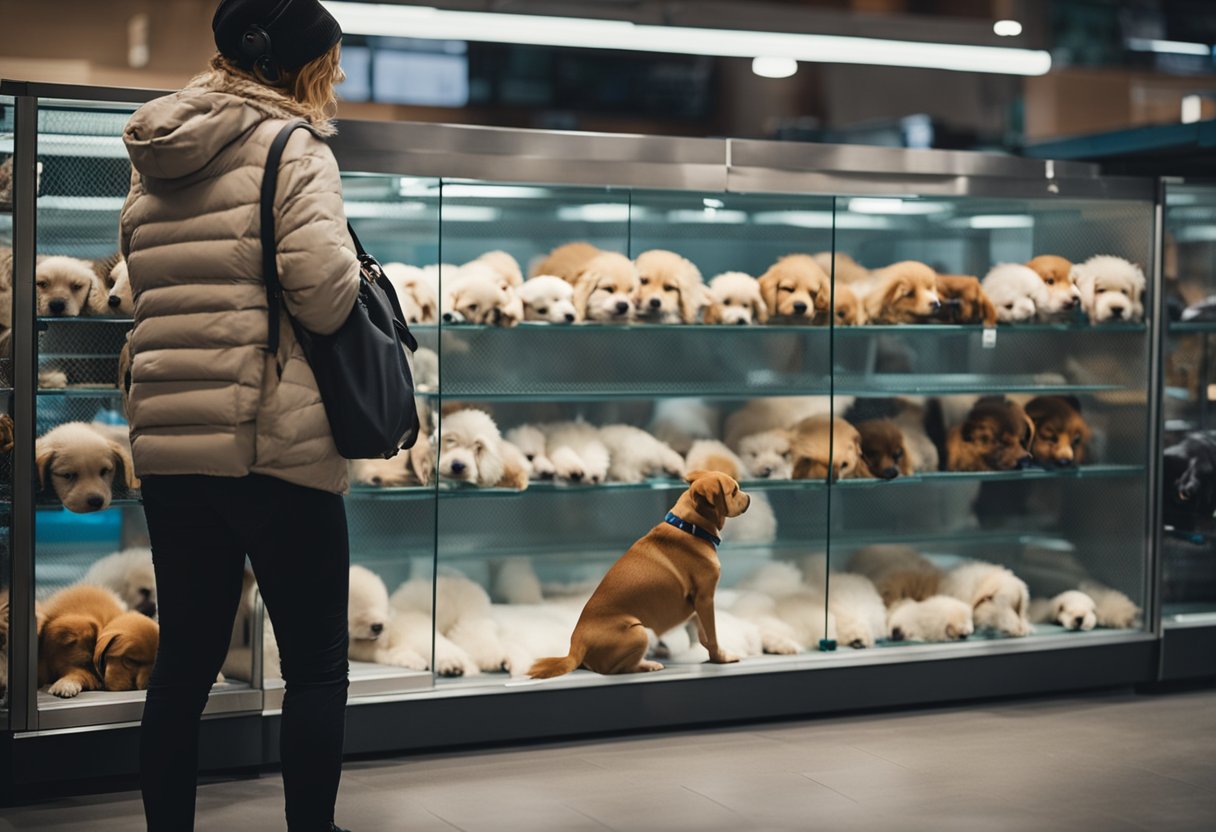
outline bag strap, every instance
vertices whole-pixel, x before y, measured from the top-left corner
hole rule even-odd
[[[276,136],[269,149],[262,182],[260,204],[260,232],[262,251],[262,270],[266,291],[268,315],[268,327],[267,352],[273,355],[278,353],[280,337],[282,290],[277,267],[277,243],[275,232],[274,201],[282,156],[292,133],[298,129],[313,129],[305,120],[295,120],[285,125]]]

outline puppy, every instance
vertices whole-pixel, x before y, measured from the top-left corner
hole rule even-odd
[[[115,479],[129,490],[138,489],[139,483],[134,474],[129,450],[121,443],[105,436],[95,426],[82,422],[71,422],[56,427],[37,440],[35,451],[40,487],[55,494],[68,510],[77,513],[89,513],[109,508]]]
[[[1091,430],[1081,414],[1079,400],[1073,396],[1039,396],[1026,403],[1025,411],[1035,427],[1030,449],[1035,462],[1046,467],[1070,467],[1082,464],[1085,460],[1087,445],[1091,437]]]
[[[383,663],[381,659],[387,658],[386,644],[380,640],[386,630],[391,614],[387,588],[379,576],[364,566],[352,565],[349,572],[348,624],[349,642],[349,658],[353,660]]]
[[[651,434],[671,447],[679,453],[686,455],[694,440],[718,437],[721,416],[720,409],[699,398],[668,398],[658,400],[654,405],[653,415],[647,428]]]
[[[1069,630],[1089,631],[1093,629],[1097,622],[1094,599],[1084,593],[1076,590],[1070,590],[1061,593],[1050,599],[1036,599],[1031,603],[1028,617],[1032,623],[1055,623]]]
[[[523,318],[522,305],[509,284],[497,271],[483,263],[474,261],[460,268],[454,277],[442,284],[441,317],[444,322],[504,326],[513,326]]]
[[[696,616],[699,639],[713,663],[730,663],[738,659],[719,647],[715,624],[714,596],[720,572],[715,543],[694,534],[697,530],[716,537],[728,519],[746,512],[750,499],[731,478],[719,473],[692,471],[685,477],[690,486],[670,512],[684,524],[692,524],[688,531],[664,521],[633,545],[608,571],[584,607],[572,636],[568,655],[539,659],[528,672],[532,678],[549,678],[562,675],[582,666],[601,674],[656,671],[663,665],[645,658],[649,645],[647,629],[663,634]]]
[[[39,686],[48,685],[50,694],[64,698],[72,698],[84,690],[101,690],[104,682],[95,669],[95,653],[103,628],[124,613],[122,603],[114,593],[104,588],[79,585],[62,590],[51,597],[43,607],[43,623],[39,634],[38,680]]]
[[[547,438],[544,432],[538,427],[534,425],[522,425],[507,431],[505,438],[522,452],[531,467],[531,475],[533,479],[542,480],[552,480],[556,474],[555,467],[547,455]]]
[[[745,325],[766,323],[768,319],[768,308],[762,295],[760,285],[756,278],[741,272],[725,272],[713,278],[709,284],[710,303],[705,315],[705,324]]]
[[[134,304],[133,291],[130,283],[128,267],[125,259],[120,259],[113,267],[109,274],[108,287],[108,292],[106,301],[109,313],[117,317],[130,317],[134,315]]]
[[[693,263],[675,252],[659,249],[643,252],[635,261],[638,276],[638,285],[633,298],[636,318],[641,321],[670,324],[682,323],[687,324],[696,323],[705,297],[701,273]]]
[[[11,203],[12,199],[13,162],[11,156],[3,160],[0,164],[0,203]]]
[[[971,609],[966,603],[955,598],[939,595],[934,595],[920,601],[909,599],[898,600],[888,611],[887,622],[887,636],[891,641],[940,642],[963,640],[971,635],[975,628]]]
[[[115,617],[103,626],[96,640],[93,662],[104,689],[112,691],[143,690],[147,689],[159,645],[159,627],[156,621],[138,612],[125,612]]]
[[[131,548],[105,556],[93,563],[82,578],[81,583],[105,588],[115,592],[128,608],[154,619],[157,614],[157,602],[156,583],[151,550],[147,548]]]
[[[634,298],[639,288],[639,278],[633,262],[623,255],[611,252],[601,252],[585,263],[573,281],[575,310],[579,320],[598,322],[624,323],[632,321],[635,316]]]
[[[923,263],[915,261],[903,261],[871,273],[866,280],[855,285],[864,294],[864,310],[868,322],[874,324],[893,324],[920,323],[936,316],[940,310],[941,304],[937,291],[937,276],[933,269]]]
[[[716,440],[697,440],[690,448],[684,461],[687,470],[704,470],[722,473],[736,480],[745,479],[748,472],[744,461],[724,444]]]
[[[813,416],[799,422],[791,431],[792,479],[830,480],[870,478],[871,475],[862,458],[861,437],[856,428],[843,419],[820,416]]]
[[[811,256],[804,254],[792,254],[781,258],[759,278],[761,295],[771,318],[779,319],[784,323],[808,324],[814,322],[817,316],[826,315],[830,302],[831,287],[830,278]]]
[[[841,643],[856,649],[873,647],[878,641],[886,637],[886,610],[883,600],[871,580],[863,575],[832,571],[829,577],[827,558],[823,555],[815,555],[802,560],[802,571],[807,583],[824,591],[827,597],[828,607],[834,616],[836,624],[837,640]]]
[[[785,429],[776,428],[750,435],[739,440],[736,449],[749,477],[760,479],[792,479],[791,451],[789,434]]]
[[[1137,322],[1143,320],[1143,307],[1146,284],[1145,276],[1140,267],[1120,257],[1101,255],[1096,255],[1074,267],[1073,276],[1081,295],[1082,306],[1092,322],[1125,321]]]
[[[398,262],[384,264],[383,269],[395,291],[406,322],[412,325],[437,323],[439,315],[439,302],[436,285],[422,269]]]
[[[860,264],[851,256],[843,252],[824,252],[816,253],[813,257],[817,264],[830,276],[835,279],[838,289],[841,283],[849,284],[861,282],[869,277],[870,271]]]
[[[350,465],[352,481],[359,485],[389,488],[424,486],[431,483],[434,472],[434,463],[430,440],[427,436],[420,435],[416,443],[407,451],[401,452],[389,459],[370,459],[352,460]]]
[[[474,676],[484,671],[497,672],[506,668],[507,652],[499,637],[491,612],[490,598],[482,586],[459,574],[441,574],[432,582],[429,578],[413,579],[400,586],[389,599],[394,611],[393,631],[399,629],[398,621],[406,625],[406,634],[425,658],[430,658],[430,626],[433,620],[435,635],[434,665],[436,672],[443,676]],[[423,640],[415,633],[422,629]]]
[[[906,599],[923,601],[937,594],[944,574],[939,568],[913,548],[902,545],[873,545],[859,549],[852,554],[847,565],[848,572],[866,576],[874,583],[886,606],[891,607],[898,602]]]
[[[1029,452],[1035,427],[1021,406],[1000,396],[987,396],[978,400],[970,411],[965,422],[950,429],[946,439],[947,471],[1004,471],[1025,467],[1033,460]]]
[[[525,321],[541,321],[551,323],[573,323],[578,317],[573,301],[574,289],[572,285],[559,277],[548,275],[540,275],[527,280],[516,292],[523,305]]]
[[[682,478],[685,468],[684,459],[668,446],[641,429],[627,424],[616,424],[599,428],[599,439],[608,449],[611,460],[607,480],[617,482],[636,483],[652,477]]]
[[[441,418],[438,469],[440,477],[482,487],[503,487],[524,491],[528,484],[529,465],[520,450],[503,439],[494,421],[486,411],[474,409],[453,411]]]
[[[835,326],[857,326],[867,323],[866,311],[858,295],[850,286],[839,282],[835,285],[833,298],[834,310]]]
[[[521,268],[517,260],[507,252],[500,250],[496,250],[482,254],[472,262],[483,264],[491,268],[513,288],[517,288],[523,284],[524,280]]]
[[[995,306],[983,289],[978,279],[974,276],[956,275],[937,275],[937,291],[942,304],[942,318],[950,323],[965,324],[982,324],[986,326],[995,326],[998,319]]]
[[[588,242],[573,242],[565,244],[554,249],[530,269],[530,276],[551,275],[560,277],[573,285],[588,263],[601,253],[600,249]]]
[[[611,458],[610,452],[600,437],[598,429],[582,420],[549,424],[541,427],[547,435],[546,453],[554,468],[555,476],[558,480],[569,483],[597,485],[607,481]]]
[[[1129,629],[1138,627],[1141,610],[1126,594],[1094,582],[1083,582],[1077,589],[1093,599],[1096,623],[1100,628]]]
[[[886,480],[893,479],[901,475],[907,476],[913,473],[912,466],[903,433],[893,421],[888,419],[875,419],[857,423],[856,428],[861,437],[861,445],[863,461],[872,476]]]
[[[1082,304],[1080,291],[1073,281],[1073,264],[1065,258],[1053,255],[1040,255],[1027,262],[1026,266],[1037,273],[1046,287],[1046,293],[1038,310],[1039,318],[1048,320],[1067,318]]]
[[[828,396],[787,396],[754,399],[732,414],[725,420],[723,438],[728,446],[737,447],[743,437],[775,428],[788,429],[807,417],[830,414],[833,409],[833,399]],[[853,397],[838,395],[835,399],[836,408],[843,412],[854,403]]]
[[[74,317],[93,314],[105,314],[108,309],[108,293],[89,262],[67,256],[43,256],[38,258],[35,274],[37,315],[41,316],[58,317]]]
[[[1026,322],[1035,319],[1041,309],[1049,305],[1048,288],[1037,272],[1023,265],[1006,263],[997,265],[990,270],[982,281],[982,287],[995,308],[997,320],[1006,323]]]
[[[1025,583],[1007,568],[984,562],[969,562],[949,570],[942,579],[941,594],[951,596],[971,605],[975,626],[980,629],[988,629],[1008,636],[1021,637],[1028,635],[1033,631],[1028,618],[1029,606],[1029,591]]]
[[[734,614],[752,622],[760,628],[764,652],[775,654],[796,654],[818,646],[822,639],[837,639],[838,632],[835,618],[820,587],[805,583],[798,568],[787,562],[772,562],[761,567],[739,584],[740,594],[730,608]]]

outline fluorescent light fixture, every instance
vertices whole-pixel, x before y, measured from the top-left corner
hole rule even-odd
[[[965,219],[966,226],[973,229],[990,230],[1019,229],[1028,229],[1034,227],[1034,217],[1027,215],[977,215]]]
[[[944,213],[951,210],[950,206],[940,203],[894,198],[853,198],[848,201],[848,211],[866,214],[883,214],[926,215]]]
[[[591,204],[559,207],[557,211],[558,219],[564,221],[604,223],[627,223],[631,218],[630,206],[623,203],[593,203]],[[636,209],[633,217],[637,216]]]
[[[351,200],[345,203],[345,213],[348,218],[361,219],[416,219],[425,214],[428,208],[435,208],[423,202],[412,201],[396,202],[380,202]]]
[[[1202,119],[1202,100],[1201,96],[1194,94],[1184,96],[1181,100],[1181,122],[1187,124],[1198,122]]]
[[[440,213],[442,222],[496,222],[501,219],[502,213],[499,209],[490,207],[462,205],[453,205],[444,203]]]
[[[752,70],[757,76],[775,79],[781,79],[791,77],[797,73],[798,63],[795,59],[776,57],[755,57],[752,63]]]
[[[744,58],[779,56],[796,61],[897,66],[1015,75],[1041,75],[1050,71],[1051,57],[1047,51],[1004,47],[892,40],[859,37],[636,24],[632,22],[550,16],[440,10],[433,7],[327,1],[322,4],[337,18],[346,34],[445,40],[458,40],[529,45]]]
[[[1004,37],[1015,37],[1022,34],[1023,28],[1021,22],[1014,20],[1004,19],[993,22],[993,30],[996,35]]]
[[[547,197],[551,195],[548,189],[538,187],[499,185],[477,185],[447,184],[442,186],[442,194],[444,198],[477,199],[530,199]],[[440,194],[440,188],[435,188],[436,195]]]
[[[678,209],[667,212],[667,222],[675,224],[746,224],[748,217],[747,212],[739,210],[724,210],[708,208],[701,210]]]
[[[705,208],[721,209],[725,207],[725,203],[721,199],[705,197],[702,201]]]
[[[1205,44],[1199,43],[1143,38],[1126,38],[1126,45],[1130,50],[1137,51],[1206,56],[1212,55],[1212,47]]]
[[[814,211],[784,210],[778,211],[759,212],[753,215],[752,220],[755,225],[785,226],[815,229],[831,229],[833,225],[833,211]],[[840,229],[883,230],[893,227],[891,221],[884,217],[858,214],[838,213],[835,217],[835,226]]]

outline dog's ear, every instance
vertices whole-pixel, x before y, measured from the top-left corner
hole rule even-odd
[[[93,654],[93,663],[99,677],[104,681],[107,655],[112,646],[120,639],[120,632],[113,630],[101,632],[97,639]]]
[[[679,297],[679,306],[682,323],[689,324],[696,323],[702,307],[706,299],[700,273],[693,264],[689,262],[676,284]]]
[[[800,456],[795,459],[792,471],[791,478],[803,480],[812,479],[815,463],[810,457]]]
[[[596,288],[597,276],[587,271],[579,272],[574,285],[573,302],[575,307],[576,321],[584,321],[588,319],[587,308],[590,297]]]
[[[776,314],[777,306],[777,295],[778,291],[779,275],[774,272],[776,266],[774,266],[758,279],[762,303],[766,306],[766,310]]]
[[[721,313],[722,309],[721,305],[716,298],[711,300],[706,309],[704,320],[705,324],[717,324],[722,323],[722,317]]]
[[[769,315],[769,307],[762,295],[759,295],[753,299],[752,305],[753,317],[754,321],[762,324],[767,323]]]
[[[945,630],[947,638],[952,640],[957,638],[958,634],[958,630],[952,622],[947,622]]]
[[[419,301],[421,323],[434,323],[437,319],[437,311],[434,302],[430,299]]]
[[[420,484],[424,486],[430,484],[434,470],[434,461],[429,438],[421,434],[409,452],[408,463],[411,471]]]
[[[993,601],[995,597],[995,591],[980,595],[973,603],[973,609],[975,609],[979,606],[984,603]]]
[[[505,472],[505,467],[499,446],[500,440],[496,437],[479,437],[475,445],[474,452],[477,460],[478,470],[478,484],[488,487],[496,486],[503,479]]]
[[[139,479],[135,476],[133,462],[130,454],[124,446],[116,441],[110,440],[108,444],[113,455],[116,468],[116,478],[121,477],[121,481],[128,490],[138,489],[140,485]]]
[[[714,518],[716,525],[720,528],[725,522],[727,511],[725,490],[722,480],[718,477],[712,477],[704,476],[691,482],[689,490],[695,501],[699,513]],[[701,475],[707,472],[693,472]]]
[[[56,455],[54,448],[40,441],[36,443],[36,455],[35,460],[40,490],[46,491],[53,486],[51,471]]]

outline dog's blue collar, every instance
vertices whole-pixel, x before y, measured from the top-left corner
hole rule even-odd
[[[716,548],[720,545],[721,539],[704,529],[686,521],[669,511],[666,515],[665,522],[685,532],[693,535],[710,543]]]

